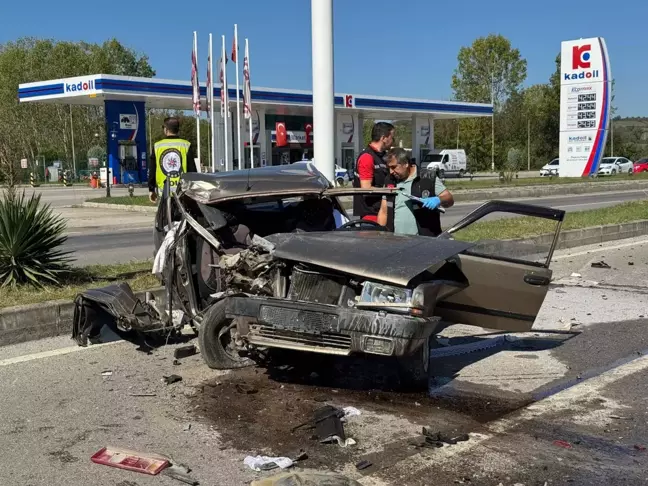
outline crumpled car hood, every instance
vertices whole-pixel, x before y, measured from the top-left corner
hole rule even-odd
[[[392,233],[375,231],[337,231],[333,232],[299,233],[282,233],[269,236],[265,238],[275,245],[274,258],[310,264],[375,281],[383,282],[405,287],[416,277],[433,266],[439,264],[473,246],[473,243],[421,236],[397,235]]]

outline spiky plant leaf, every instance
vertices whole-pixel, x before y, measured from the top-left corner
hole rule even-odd
[[[70,252],[61,249],[67,238],[64,233],[66,228],[65,221],[53,212],[48,204],[41,204],[41,194],[33,194],[27,199],[24,191],[19,195],[13,195],[0,199],[0,286],[15,286],[21,284],[30,284],[36,286],[47,284],[60,284],[60,276],[70,271]]]

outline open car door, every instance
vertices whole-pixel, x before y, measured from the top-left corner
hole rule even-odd
[[[438,237],[473,241],[475,236],[473,224],[488,216],[492,217],[508,218],[520,215],[526,218],[538,218],[546,221],[548,231],[554,230],[540,242],[522,239],[500,240],[479,240],[476,245],[457,256],[457,262],[469,283],[467,287],[437,303],[436,314],[450,322],[510,331],[527,331],[531,329],[546,296],[552,275],[549,265],[557,243],[565,212],[561,210],[506,201],[492,201],[483,205]]]

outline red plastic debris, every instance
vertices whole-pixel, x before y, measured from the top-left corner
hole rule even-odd
[[[568,442],[560,440],[555,440],[553,443],[554,445],[565,448],[569,449],[572,448],[572,445]]]
[[[109,447],[104,447],[91,457],[92,462],[108,466],[151,475],[156,475],[170,465],[169,461],[161,457],[151,454],[143,454],[138,452]]]

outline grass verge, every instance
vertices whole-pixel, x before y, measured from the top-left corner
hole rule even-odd
[[[534,217],[512,217],[476,223],[456,233],[454,238],[465,241],[469,241],[525,238],[555,232],[557,223],[552,221]],[[604,225],[625,223],[648,219],[648,200],[640,200],[609,207],[598,209],[567,213],[561,231],[580,229]]]
[[[156,287],[160,285],[156,277],[151,273],[152,261],[142,261],[123,264],[107,265],[94,265],[85,267],[75,268],[73,273],[69,276],[61,286],[47,286],[42,289],[26,286],[18,287],[14,289],[8,288],[0,288],[0,308],[18,305],[33,304],[54,300],[73,300],[78,293],[89,288],[106,286],[114,283],[123,282],[128,282],[134,291],[141,291]]]
[[[106,197],[89,199],[85,202],[98,203],[120,205],[135,206],[139,206],[156,207],[157,203],[151,203],[148,196],[121,196],[117,197],[112,197],[108,198]]]
[[[451,190],[491,188],[499,188],[518,187],[544,185],[561,185],[579,183],[588,183],[617,182],[639,180],[648,180],[648,173],[640,173],[632,176],[626,175],[617,175],[610,177],[580,178],[573,178],[559,177],[551,179],[547,177],[539,177],[515,179],[509,183],[500,182],[499,179],[475,179],[471,181],[467,178],[446,178],[445,185]]]

